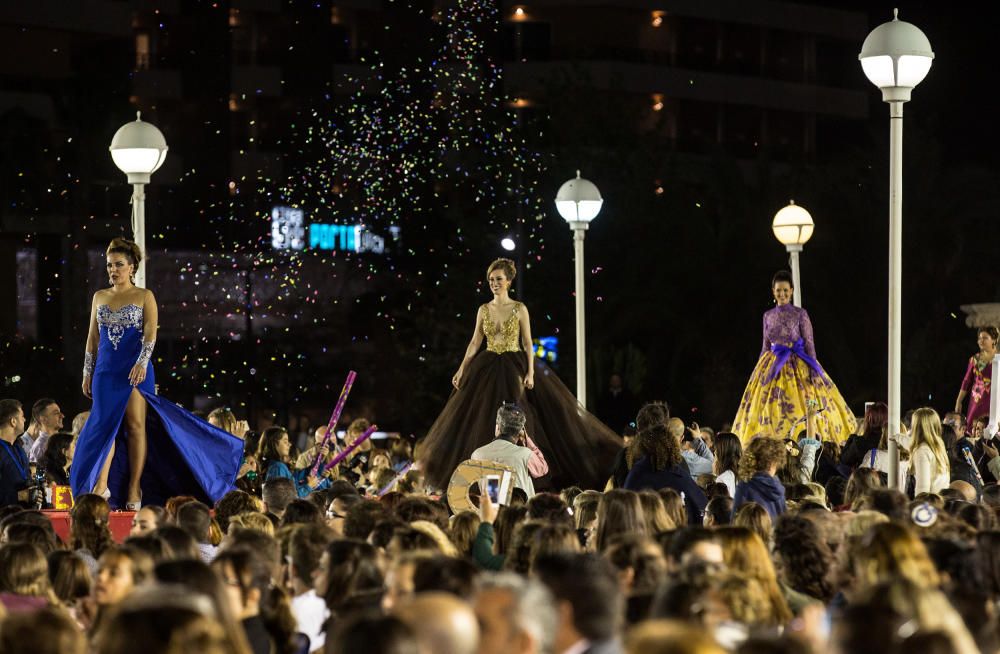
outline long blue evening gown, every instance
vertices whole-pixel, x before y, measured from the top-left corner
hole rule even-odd
[[[156,395],[153,365],[149,361],[145,380],[136,387],[148,404],[146,421],[147,456],[141,480],[142,504],[163,506],[171,496],[191,495],[211,505],[234,487],[243,449],[243,441],[191,414],[179,406]],[[80,435],[71,467],[70,482],[74,496],[92,492],[113,442],[116,448],[108,479],[112,507],[124,507],[129,480],[128,441],[123,419],[132,388],[128,376],[141,351],[143,338],[143,308],[130,303],[115,312],[107,305],[98,306],[96,316],[100,337],[91,387],[93,400],[90,417]]]

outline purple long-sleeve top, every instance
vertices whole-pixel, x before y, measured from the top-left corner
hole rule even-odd
[[[773,344],[792,345],[801,338],[804,343],[804,349],[811,358],[816,359],[816,355],[813,330],[807,310],[790,304],[776,306],[763,314],[763,339],[761,355],[770,350]]]

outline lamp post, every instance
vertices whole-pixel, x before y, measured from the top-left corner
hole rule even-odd
[[[788,253],[793,280],[793,301],[795,306],[802,307],[801,296],[801,287],[799,261],[799,254],[802,250],[804,245],[812,236],[814,229],[814,222],[809,212],[800,206],[795,204],[794,200],[790,200],[789,205],[779,210],[775,215],[772,222],[772,229],[777,240],[785,246]]]
[[[577,398],[581,406],[586,407],[586,369],[585,324],[584,263],[584,238],[590,222],[598,215],[603,203],[599,190],[593,183],[580,177],[579,169],[576,177],[563,184],[558,191],[555,202],[559,214],[567,221],[574,235],[576,331]]]
[[[900,423],[901,307],[902,205],[902,132],[903,104],[910,100],[912,89],[921,82],[929,71],[934,55],[928,39],[920,29],[910,23],[898,20],[898,10],[894,10],[894,19],[876,27],[864,41],[859,57],[864,73],[872,83],[882,90],[883,100],[890,105],[889,268],[888,301],[888,424],[892,434],[898,429]],[[898,487],[898,447],[895,440],[890,440],[888,481],[891,488]]]
[[[132,208],[132,217],[133,239],[145,255],[145,243],[144,186],[150,181],[150,177],[164,162],[168,148],[162,132],[152,124],[141,120],[140,112],[137,112],[137,118],[118,129],[113,138],[109,149],[113,160],[117,167],[127,175],[129,183],[133,185]],[[135,273],[135,285],[145,287],[145,256]]]

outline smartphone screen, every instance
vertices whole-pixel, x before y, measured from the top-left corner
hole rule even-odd
[[[491,501],[495,504],[499,504],[500,492],[500,477],[497,475],[489,475],[485,477],[486,485],[486,491]]]

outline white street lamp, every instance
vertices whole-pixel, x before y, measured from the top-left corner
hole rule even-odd
[[[139,111],[136,120],[126,124],[117,130],[113,138],[109,149],[113,160],[117,167],[127,175],[129,183],[133,184],[132,209],[133,239],[144,254],[144,258],[135,274],[135,285],[145,287],[145,251],[144,185],[149,183],[151,174],[161,167],[166,157],[168,148],[162,132],[152,124],[141,120]]]
[[[888,424],[893,433],[898,430],[900,422],[901,307],[902,203],[902,131],[903,103],[910,100],[912,90],[928,73],[934,57],[929,41],[920,29],[910,23],[898,20],[898,10],[894,10],[894,19],[876,27],[864,41],[859,57],[865,75],[882,90],[883,98],[890,106],[889,279],[888,313]],[[895,440],[890,440],[888,481],[891,488],[898,486],[898,447]]]
[[[793,280],[793,301],[795,305],[801,307],[801,286],[799,262],[799,254],[802,250],[804,245],[812,236],[814,229],[814,222],[809,212],[800,206],[795,204],[794,200],[790,200],[789,205],[779,210],[775,215],[772,222],[772,230],[777,240],[784,245],[789,254],[790,264]]]
[[[576,177],[563,184],[558,191],[555,201],[558,212],[568,223],[574,234],[576,317],[577,399],[581,406],[586,407],[586,368],[584,270],[584,238],[590,222],[598,215],[603,203],[599,190],[593,183],[580,177],[579,169]]]
[[[501,239],[500,245],[503,249],[510,252],[514,251],[516,248],[516,242],[511,237],[505,237]]]

